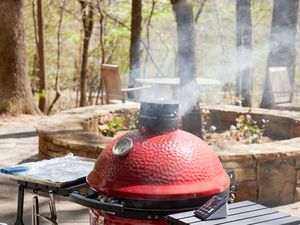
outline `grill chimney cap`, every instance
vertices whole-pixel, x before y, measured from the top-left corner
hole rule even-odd
[[[163,130],[161,131],[177,128],[179,123],[179,102],[175,101],[165,100],[152,100],[150,101],[142,101],[141,103],[139,117],[139,122],[140,126],[142,126],[155,130]]]

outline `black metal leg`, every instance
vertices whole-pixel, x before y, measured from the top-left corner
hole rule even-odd
[[[32,225],[39,225],[39,216],[38,218],[39,212],[39,205],[38,196],[34,196],[33,198],[32,213]]]
[[[57,225],[57,214],[55,204],[54,193],[51,191],[49,191],[49,196],[50,200],[49,204],[50,212],[51,217],[52,225]]]
[[[52,224],[53,225],[58,225],[57,220],[57,214],[55,204],[54,193],[51,191],[49,191],[49,196],[50,200],[49,204],[50,210],[50,217],[43,216],[39,214],[39,207],[38,196],[33,197],[32,214],[32,225],[39,225],[39,218],[40,218]]]
[[[24,189],[25,189],[24,185],[20,184],[19,187],[18,194],[18,198],[17,215],[17,219],[14,225],[24,225],[23,220],[23,213],[24,197]]]

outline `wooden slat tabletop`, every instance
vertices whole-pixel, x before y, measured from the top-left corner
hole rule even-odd
[[[228,214],[227,218],[206,221],[202,221],[202,220],[194,216],[194,211],[190,211],[186,212],[169,215],[167,218],[168,224],[173,225],[215,225],[219,224],[230,225],[245,225],[249,224],[268,225],[281,225],[283,224],[296,225],[300,224],[300,218],[293,217],[287,214],[279,212],[275,210],[259,204],[249,201],[242,201],[244,202],[239,202],[228,205]]]

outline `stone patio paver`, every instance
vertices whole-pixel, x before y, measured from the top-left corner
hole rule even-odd
[[[34,125],[26,125],[24,126],[7,126],[9,127],[0,126],[0,167],[13,166],[19,163],[38,160],[38,139]],[[16,219],[17,199],[18,188],[15,181],[10,180],[7,176],[0,174],[0,222],[10,225],[14,224]],[[56,202],[56,206],[58,213],[58,221],[60,225],[71,225],[69,224],[84,225],[89,224],[88,209],[74,203],[69,202],[66,198],[60,197]],[[33,194],[29,192],[26,192],[24,202],[24,211],[23,220],[25,225],[31,224],[31,207]],[[49,215],[48,198],[43,197],[39,197],[40,203],[40,212],[44,215]],[[41,225],[50,223],[40,220]]]

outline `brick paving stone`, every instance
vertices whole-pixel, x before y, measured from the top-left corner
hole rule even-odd
[[[19,126],[21,125],[4,127],[2,124],[0,127],[0,167],[11,166],[21,163],[38,160],[38,139],[35,127],[32,125],[25,125]],[[5,223],[9,225],[13,225],[16,219],[17,199],[18,188],[15,181],[9,179],[6,175],[0,174],[0,223]],[[66,225],[70,224],[83,225],[89,224],[89,217],[87,208],[81,206],[73,203],[69,202],[67,198],[63,198],[56,201],[56,205],[58,213],[58,221],[60,225]],[[25,192],[23,221],[25,225],[31,224],[31,208],[33,193]],[[40,203],[40,212],[44,215],[49,215],[48,198],[39,197]],[[40,224],[43,225],[50,224],[40,220]]]

